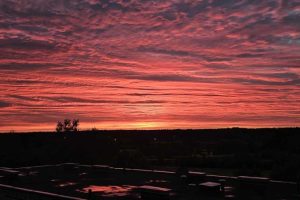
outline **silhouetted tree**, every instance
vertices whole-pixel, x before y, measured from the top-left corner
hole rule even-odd
[[[65,119],[64,122],[64,127],[63,127],[65,132],[68,132],[72,130],[72,126],[71,121],[70,119]]]
[[[79,121],[79,119],[73,119],[72,123],[70,119],[65,119],[63,123],[59,121],[57,122],[56,131],[57,132],[65,132],[78,131]]]
[[[74,131],[78,131],[79,121],[79,119],[73,119],[72,126],[72,130]]]
[[[95,132],[99,130],[95,127],[94,127],[90,130],[93,132]]]
[[[58,120],[56,128],[56,132],[58,132],[59,133],[63,131],[63,124],[59,121]]]

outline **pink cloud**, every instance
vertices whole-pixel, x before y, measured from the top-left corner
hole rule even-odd
[[[57,120],[67,117],[81,118],[81,128],[89,128],[93,126],[110,128],[198,128],[239,126],[252,127],[299,126],[300,81],[299,60],[300,55],[299,12],[299,5],[293,2],[275,0],[252,4],[249,0],[235,2],[229,1],[168,1],[164,2],[150,1],[142,2],[138,0],[126,1],[117,0],[109,1],[86,0],[82,1],[25,1],[3,0],[0,5],[0,131],[14,130],[53,130]]]

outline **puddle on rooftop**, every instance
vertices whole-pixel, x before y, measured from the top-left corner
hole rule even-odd
[[[118,186],[112,185],[106,186],[90,185],[90,186],[83,188],[80,192],[88,193],[89,191],[89,190],[94,193],[101,193],[101,195],[109,197],[116,196],[125,196],[129,195],[132,190],[136,188],[137,188],[137,186],[125,185]]]

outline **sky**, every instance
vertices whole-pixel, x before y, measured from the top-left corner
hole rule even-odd
[[[45,131],[54,130],[57,122],[66,118],[79,118],[81,130],[93,128],[104,129],[154,129],[244,127],[283,127],[300,125],[300,0],[104,0],[0,0],[0,132],[11,131]]]

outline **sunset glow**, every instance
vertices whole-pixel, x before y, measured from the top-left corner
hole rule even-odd
[[[57,121],[66,118],[80,118],[80,129],[154,129],[244,127],[279,127],[300,125],[300,1],[270,0],[261,1],[245,0],[236,1],[228,0],[170,0],[166,1],[144,0],[0,0],[0,132],[11,131],[43,131],[54,130]]]

